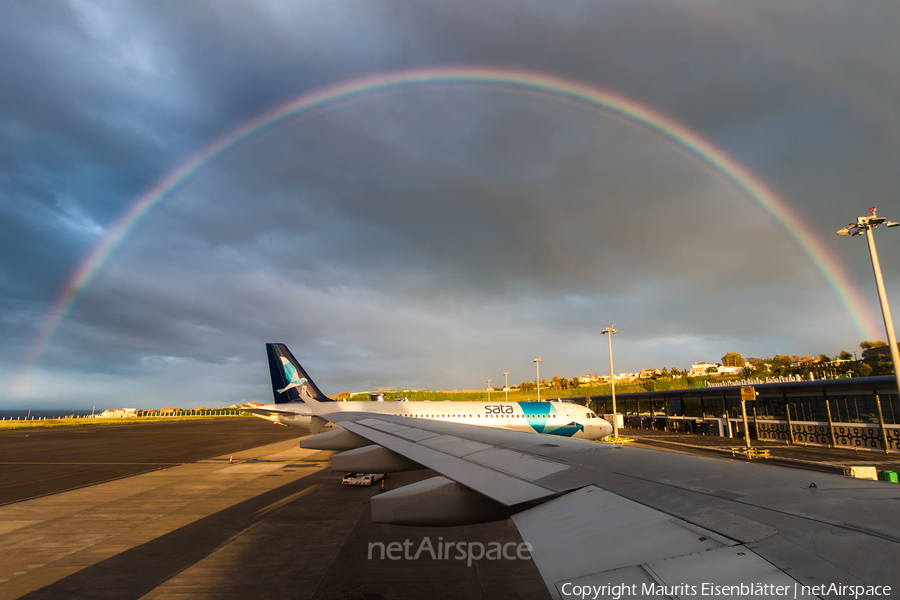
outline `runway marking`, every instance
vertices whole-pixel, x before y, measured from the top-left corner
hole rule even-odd
[[[261,517],[302,496],[310,492],[320,486],[320,484],[316,483],[307,488],[295,493],[258,510],[253,515],[257,517]]]
[[[18,462],[6,461],[0,461],[0,465],[168,465],[205,464],[216,465],[229,464],[226,458],[215,462],[208,459],[202,459],[197,461],[181,462],[57,462],[23,461]],[[241,459],[232,464],[292,464],[296,461],[258,461]],[[304,467],[308,465],[301,465]]]
[[[162,463],[146,461],[142,461],[134,463],[46,463],[44,464],[67,465],[97,466],[101,468],[71,473],[65,473],[60,475],[0,486],[0,489],[5,489],[54,480],[95,472],[102,471],[118,466],[158,466],[163,467],[194,463],[203,460],[210,460],[207,458],[200,458],[195,461],[172,463]],[[165,458],[200,452],[207,451],[228,446],[228,442],[214,446],[208,447],[202,450],[188,450],[158,457],[156,458]],[[19,465],[37,465],[41,463],[32,462],[32,463],[19,463]],[[249,440],[254,441],[261,438],[255,437]],[[17,463],[6,463],[9,465],[13,465]]]
[[[193,463],[177,462],[8,462],[2,461],[0,465],[178,465],[191,464]]]

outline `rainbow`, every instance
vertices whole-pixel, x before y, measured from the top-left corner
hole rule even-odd
[[[43,320],[25,361],[12,386],[13,397],[21,396],[27,389],[29,376],[71,310],[110,255],[153,207],[211,163],[236,146],[291,119],[314,116],[319,111],[350,101],[358,101],[374,94],[392,93],[406,89],[434,86],[486,87],[547,98],[606,112],[639,126],[687,151],[702,163],[718,172],[751,198],[782,227],[801,249],[818,271],[862,338],[875,339],[874,331],[862,317],[867,312],[863,301],[837,261],[792,211],[767,185],[733,158],[683,125],[624,96],[590,85],[539,72],[489,68],[447,67],[399,71],[373,75],[338,84],[307,93],[262,114],[217,138],[167,175],[133,202],[107,231],[101,240],[71,275],[52,307]]]

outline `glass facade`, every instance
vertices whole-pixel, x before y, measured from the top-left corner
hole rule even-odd
[[[787,420],[786,405],[790,408],[791,421],[827,422],[829,407],[833,423],[854,423],[875,424],[879,421],[875,394],[878,394],[885,424],[900,424],[900,397],[895,393],[886,393],[896,389],[894,377],[874,377],[849,380],[830,380],[811,382],[790,382],[782,384],[767,384],[756,386],[758,395],[756,400],[747,404],[747,417],[752,419],[754,408],[758,419],[769,420]],[[742,415],[739,386],[727,388],[710,388],[638,393],[617,394],[617,410],[624,415],[664,417],[719,418],[726,416],[731,419],[740,419]],[[612,412],[611,396],[594,396],[589,399],[591,407],[599,414],[608,414]]]

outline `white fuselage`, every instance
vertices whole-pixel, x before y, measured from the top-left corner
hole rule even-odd
[[[566,402],[463,402],[455,401],[433,402],[395,402],[349,401],[329,403],[329,408],[340,412],[357,412],[390,415],[420,419],[429,419],[587,439],[599,439],[612,433],[612,425],[583,406]],[[262,406],[252,411],[257,416],[285,425],[310,429],[312,412],[308,405],[301,402],[293,402],[288,404],[274,404]]]

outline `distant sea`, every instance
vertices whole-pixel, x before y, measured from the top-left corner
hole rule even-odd
[[[75,415],[76,416],[90,416],[93,411],[89,408],[87,409],[37,409],[31,410],[31,417],[36,419],[43,418],[55,418]],[[29,413],[28,409],[22,410],[0,410],[0,420],[8,420],[25,419]],[[103,412],[103,408],[94,409],[94,414],[98,415]]]

